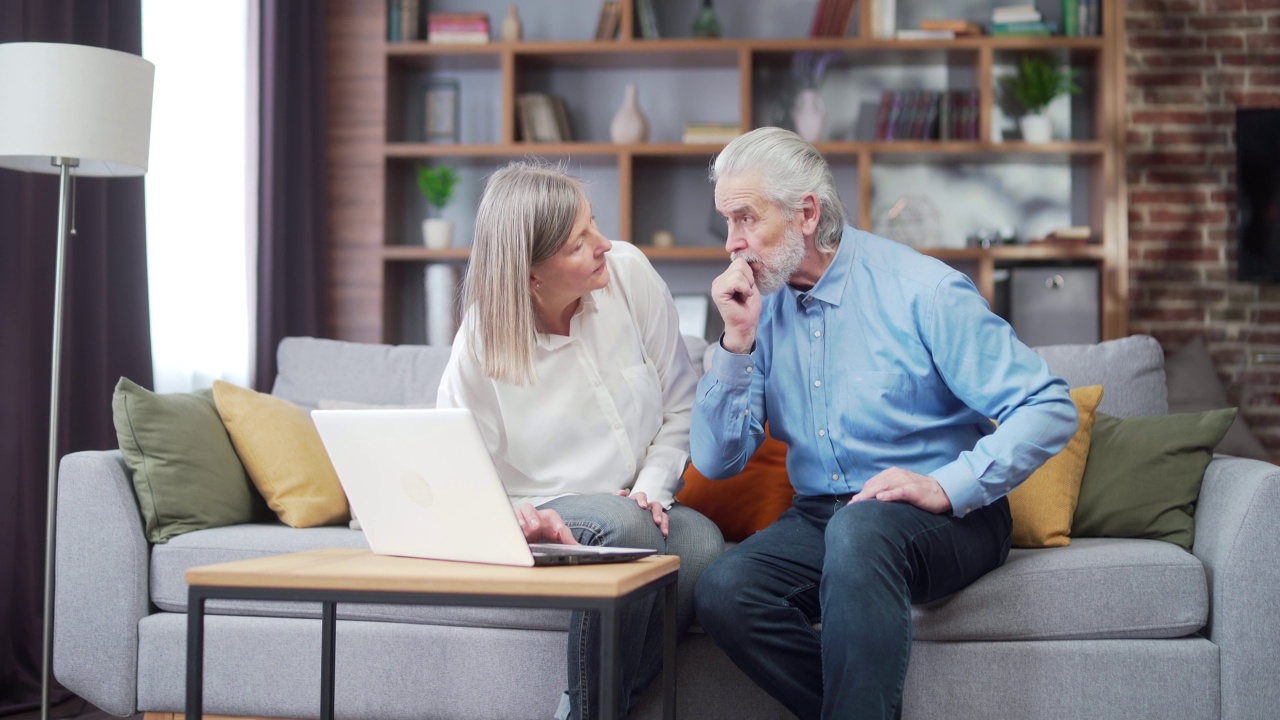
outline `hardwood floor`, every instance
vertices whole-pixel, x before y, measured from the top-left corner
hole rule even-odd
[[[120,717],[103,711],[79,698],[74,698],[50,709],[49,720],[121,720]],[[0,720],[39,720],[40,713],[39,708],[15,714],[0,716]],[[124,720],[143,720],[142,713],[125,718]]]

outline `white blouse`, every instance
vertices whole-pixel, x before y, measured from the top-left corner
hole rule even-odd
[[[669,507],[680,489],[688,453],[691,410],[698,377],[681,338],[677,313],[668,289],[641,251],[626,242],[614,242],[606,257],[610,275],[609,285],[584,297],[571,322],[569,336],[537,334],[534,353],[535,381],[531,386],[517,386],[488,379],[470,348],[471,312],[453,341],[451,356],[439,386],[437,406],[471,408],[513,505],[528,501],[536,505],[567,494],[606,493],[627,487]]]

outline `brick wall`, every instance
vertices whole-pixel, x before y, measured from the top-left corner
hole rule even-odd
[[[1234,112],[1237,107],[1280,107],[1280,0],[1126,0],[1130,299],[1130,332],[1154,334],[1169,352],[1196,336],[1203,337],[1212,354],[1220,376],[1251,427],[1274,456],[1280,456],[1280,364],[1257,364],[1257,353],[1280,353],[1280,287],[1236,282]]]

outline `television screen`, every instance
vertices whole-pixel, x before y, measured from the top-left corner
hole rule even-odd
[[[1270,109],[1238,109],[1236,113],[1238,259],[1238,279],[1243,281],[1280,282],[1280,141],[1280,108]]]

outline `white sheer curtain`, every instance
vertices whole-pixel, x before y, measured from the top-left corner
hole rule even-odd
[[[249,281],[256,238],[256,29],[249,0],[191,3],[168,0],[143,0],[143,55],[156,65],[156,72],[149,171],[145,181],[149,287],[155,391],[174,392],[209,386],[215,378],[247,386],[250,382],[252,323]]]

